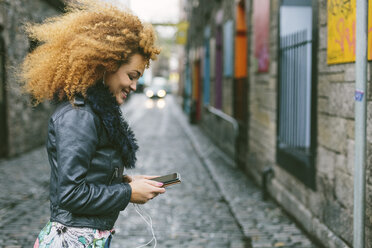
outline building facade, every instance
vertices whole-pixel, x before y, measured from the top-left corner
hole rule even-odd
[[[314,238],[326,247],[353,247],[353,199],[354,151],[355,147],[354,128],[355,54],[355,1],[307,0],[296,1],[286,0],[248,0],[236,1],[220,0],[216,1],[194,0],[188,3],[188,20],[190,24],[186,49],[187,59],[185,71],[184,103],[192,121],[199,123],[217,144],[228,154],[236,160],[237,168],[244,169],[260,186],[265,182],[271,196]],[[368,96],[367,145],[366,216],[365,223],[366,247],[372,247],[372,197],[371,156],[372,152],[371,97]]]
[[[24,23],[31,22],[37,23],[42,21],[46,18],[58,14],[63,10],[64,6],[63,2],[59,0],[37,0],[33,1],[19,0],[2,0],[0,3],[0,103],[0,157],[17,155],[45,143],[48,118],[52,110],[52,106],[46,102],[36,107],[31,106],[29,96],[22,94],[19,81],[15,75],[17,69],[25,56],[36,45],[34,41],[28,39],[22,27]]]

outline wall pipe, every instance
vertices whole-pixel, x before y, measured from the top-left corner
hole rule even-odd
[[[355,111],[355,157],[354,180],[354,219],[353,221],[354,233],[353,248],[364,248],[365,238],[365,180],[366,147],[366,108],[367,93],[366,89],[367,81],[367,22],[368,0],[356,0],[356,64],[355,62],[356,69]]]

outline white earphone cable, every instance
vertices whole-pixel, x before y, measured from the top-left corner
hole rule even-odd
[[[138,205],[139,204],[132,203],[135,209],[135,210],[141,217],[150,228],[152,236],[152,239],[145,244],[135,247],[136,248],[140,248],[144,247],[148,245],[154,241],[154,245],[153,248],[156,248],[157,244],[157,240],[155,234],[152,223],[152,219],[150,215],[146,213],[147,212]],[[141,215],[141,211],[145,214],[143,215],[142,213]],[[149,219],[146,219],[144,215],[147,215],[145,216]],[[130,175],[131,177],[133,176],[131,175]]]
[[[152,219],[150,215],[148,214],[142,209],[140,207],[138,204],[133,204],[135,208],[136,211],[147,224],[150,227],[152,235],[152,239],[148,242],[145,244],[141,245],[135,248],[141,248],[146,246],[152,242],[153,240],[154,242],[154,247],[152,248],[155,248],[157,244],[157,240],[155,235],[152,223]],[[144,213],[148,218],[148,220],[142,215],[140,211],[143,211]]]

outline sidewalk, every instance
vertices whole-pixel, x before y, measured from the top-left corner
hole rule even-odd
[[[252,247],[256,248],[281,247],[313,248],[317,247],[296,225],[284,212],[278,205],[271,200],[263,201],[261,194],[261,189],[250,180],[242,171],[235,167],[234,162],[228,157],[217,147],[212,142],[201,130],[199,126],[188,126],[188,121],[185,115],[175,115],[181,116],[179,121],[191,142],[202,163],[210,174],[225,200],[229,206],[232,213],[239,225],[247,240],[251,240]]]

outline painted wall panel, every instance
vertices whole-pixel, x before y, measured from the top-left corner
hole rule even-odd
[[[223,57],[224,63],[224,76],[228,77],[233,76],[233,69],[234,63],[233,65],[234,45],[234,27],[233,22],[234,21],[230,20],[224,24],[223,32],[224,40],[223,51],[224,59]]]
[[[215,69],[216,63],[215,65],[216,57],[216,42],[215,38],[212,37],[209,42],[210,44],[210,62],[211,60],[210,67],[210,76],[212,79],[215,78]]]
[[[219,109],[222,109],[222,91],[223,71],[223,46],[222,27],[218,25],[216,32],[216,56],[215,63],[216,67],[215,76],[215,107]]]
[[[247,27],[246,29],[245,15],[244,6],[237,5],[236,23],[236,27],[235,48],[235,78],[243,78],[247,76],[247,37],[246,33]]]
[[[209,41],[210,33],[210,28],[206,26],[204,34],[204,46],[203,67],[202,65],[203,71],[203,101],[204,105],[208,105],[210,102],[210,45]]]
[[[355,33],[356,29],[356,0],[328,0],[327,8],[328,14],[328,33],[327,56],[327,64],[334,64],[350,62],[355,62],[355,54],[356,38]],[[372,4],[368,4],[368,59],[372,60],[372,38],[371,34],[372,30]]]
[[[256,59],[257,67],[257,72],[267,72],[269,69],[269,36],[270,14],[270,0],[254,0],[253,12],[254,26],[254,33],[255,47],[254,54]]]

